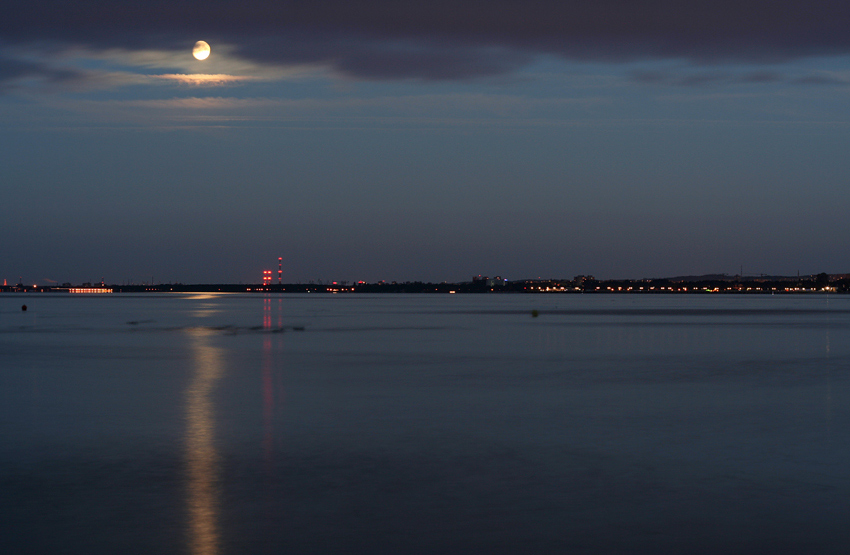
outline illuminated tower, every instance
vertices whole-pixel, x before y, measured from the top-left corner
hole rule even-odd
[[[279,285],[282,283],[282,257],[279,257],[278,281]]]
[[[270,284],[272,280],[272,271],[270,270],[264,270],[263,273],[263,285],[265,286],[270,285]]]

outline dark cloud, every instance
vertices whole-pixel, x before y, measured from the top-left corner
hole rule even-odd
[[[703,71],[691,67],[668,71],[656,70],[638,70],[630,72],[628,76],[631,81],[638,83],[652,85],[656,84],[665,85],[695,87],[708,87],[719,85],[778,83],[783,83],[795,85],[848,85],[847,80],[831,75],[816,75],[792,76],[772,71],[760,71],[745,73],[726,71]]]
[[[683,86],[694,87],[698,87],[714,85],[729,81],[729,74],[718,72],[700,72],[698,73],[689,74],[679,78],[676,84]]]
[[[36,73],[41,69],[35,65],[22,62],[18,60],[11,59],[0,57],[0,82],[6,82],[17,79]]]
[[[847,85],[849,81],[831,76],[819,75],[808,75],[810,76],[805,76],[795,79],[793,82],[797,84],[808,85]]]
[[[438,45],[397,46],[393,45],[376,45],[372,44],[337,54],[332,58],[337,69],[345,73],[361,77],[379,79],[410,78],[419,78],[429,80],[459,79],[504,74],[529,62],[530,55],[510,50],[478,48],[449,48]]]
[[[669,77],[667,73],[662,71],[648,70],[638,70],[630,73],[630,78],[634,81],[641,83],[653,84],[666,83],[669,81]]]
[[[272,63],[323,62],[355,76],[390,78],[452,79],[509,72],[537,53],[552,53],[569,59],[619,61],[647,58],[684,58],[700,63],[735,61],[776,62],[802,56],[850,53],[850,2],[831,0],[735,0],[581,0],[491,0],[408,2],[401,0],[296,0],[260,1],[206,0],[202,2],[149,1],[145,2],[44,0],[37,2],[19,2],[5,8],[0,23],[0,39],[8,44],[36,41],[123,48],[180,47],[199,38],[234,43],[244,57]]]
[[[81,73],[73,70],[53,68],[43,63],[26,61],[0,56],[0,90],[9,90],[14,84],[27,79],[35,80],[45,83],[65,83],[84,78]]]
[[[740,81],[744,83],[771,83],[780,82],[785,79],[783,75],[779,73],[770,71],[758,71],[756,72],[749,73],[740,77]]]

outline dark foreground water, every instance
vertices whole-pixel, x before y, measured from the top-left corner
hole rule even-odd
[[[786,553],[847,553],[850,535],[850,296],[440,296],[48,295],[0,295],[0,552],[14,554],[243,554]]]

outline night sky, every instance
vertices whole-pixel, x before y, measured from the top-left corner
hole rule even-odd
[[[513,279],[591,274],[604,279],[730,273],[787,275],[848,272],[850,183],[850,5],[847,1],[485,0],[464,2],[384,0],[145,2],[45,0],[4,5],[0,30],[0,280],[48,285],[54,282],[256,282],[283,257],[285,282],[316,280],[461,281],[480,274]],[[191,47],[202,39],[213,48],[207,61],[194,60]]]

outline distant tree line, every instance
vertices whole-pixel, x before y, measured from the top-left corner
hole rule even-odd
[[[850,275],[821,274],[798,277],[763,277],[713,276],[705,279],[697,277],[630,280],[598,280],[590,276],[577,276],[572,279],[522,280],[512,281],[477,277],[468,282],[452,283],[434,283],[417,281],[397,282],[351,283],[346,281],[297,284],[193,284],[104,285],[116,292],[236,292],[269,293],[461,293],[524,293],[528,294],[557,293],[571,294],[582,293],[640,293],[644,294],[667,293],[755,293],[850,292]],[[88,287],[92,285],[73,286],[67,282],[60,287],[55,286],[19,285],[0,286],[0,292],[65,292],[74,287]]]

